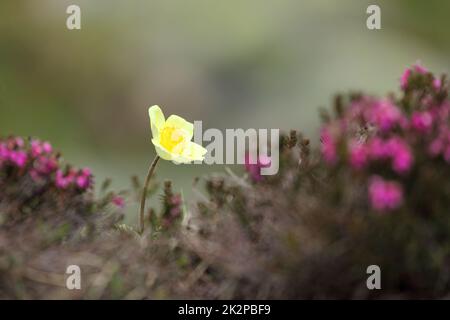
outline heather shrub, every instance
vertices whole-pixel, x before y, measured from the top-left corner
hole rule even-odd
[[[319,147],[295,131],[280,137],[280,170],[276,176],[261,176],[260,169],[268,164],[270,159],[262,158],[246,164],[241,172],[226,171],[194,180],[197,197],[184,200],[167,180],[161,189],[157,183],[151,186],[149,194],[161,193],[161,210],[149,209],[145,217],[146,230],[141,236],[134,227],[122,224],[120,212],[125,203],[138,198],[142,185],[136,177],[130,192],[122,194],[106,192],[98,199],[90,191],[92,176],[70,167],[61,168],[60,158],[51,151],[34,156],[32,144],[12,137],[1,141],[0,251],[0,298],[110,298],[149,299],[172,298],[244,299],[315,298],[446,298],[450,289],[450,165],[450,103],[448,99],[448,82],[444,76],[438,78],[417,64],[405,71],[400,80],[401,93],[380,98],[360,93],[336,96],[332,110],[322,112]],[[58,225],[67,223],[72,227],[66,236],[47,240],[45,232],[18,232],[25,224],[30,231],[38,229],[36,220]],[[82,290],[69,291],[64,286],[64,270],[68,264],[79,264],[84,272]],[[367,290],[367,267],[374,264],[381,267],[381,290]],[[40,172],[41,155],[56,162],[50,171],[36,179],[34,171]]]

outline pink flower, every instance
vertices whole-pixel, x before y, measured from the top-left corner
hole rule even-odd
[[[34,140],[32,141],[31,142],[31,152],[33,157],[36,157],[42,154],[43,153],[43,149],[41,145],[40,141]]]
[[[42,174],[49,174],[55,170],[57,169],[58,165],[56,160],[57,159],[42,156],[38,157],[35,163],[35,167],[38,172]]]
[[[5,143],[1,143],[3,144],[0,144],[0,159],[4,161],[10,160],[9,159],[10,155],[10,151],[7,147]]]
[[[382,211],[387,211],[395,209],[399,207],[403,202],[403,190],[402,186],[398,183],[394,181],[387,181],[378,176],[375,176],[370,179],[369,184],[369,197],[371,205],[375,210]]]
[[[81,175],[76,178],[76,182],[77,186],[81,189],[87,189],[90,185],[90,178],[87,176]]]
[[[404,173],[410,170],[413,162],[413,157],[409,146],[403,139],[396,137],[389,139],[386,145],[389,153],[392,160],[392,164],[393,170],[400,174]]]
[[[408,85],[408,81],[411,74],[411,69],[407,68],[403,73],[400,79],[400,84],[402,89],[404,90],[406,89]]]
[[[432,125],[433,120],[432,115],[428,112],[427,111],[421,112],[416,111],[412,114],[411,119],[411,124],[412,128],[422,133],[428,132]]]
[[[122,210],[125,206],[125,201],[123,197],[118,196],[114,196],[112,199],[112,203],[119,208],[122,208]]]
[[[402,174],[410,170],[413,163],[413,156],[411,150],[409,146],[402,138],[398,137],[393,137],[387,140],[384,140],[378,137],[373,137],[367,144],[368,148],[367,152],[372,160],[385,160],[390,159],[392,162],[392,168],[396,173]]]
[[[265,168],[270,166],[271,162],[270,158],[266,156],[260,156],[256,159],[252,158],[253,157],[249,154],[251,153],[246,153],[245,158],[245,168],[248,173],[249,173],[252,180],[256,182],[262,180],[261,172],[261,168]]]
[[[44,152],[48,154],[52,153],[53,148],[52,147],[50,143],[49,142],[45,142],[42,144],[42,148]]]
[[[76,178],[76,182],[77,186],[81,189],[86,189],[90,187],[91,183],[91,171],[89,168],[85,168],[81,170],[79,174]]]
[[[91,170],[88,168],[84,168],[81,170],[81,174],[85,176],[91,176],[92,174]]]
[[[368,152],[370,156],[373,160],[379,160],[388,158],[390,156],[390,152],[389,151],[386,147],[386,142],[382,139],[378,137],[373,137],[368,143]]]
[[[10,161],[20,168],[24,167],[27,161],[27,157],[28,158],[26,153],[22,151],[11,151],[9,155],[9,157]]]
[[[366,164],[367,163],[368,157],[367,145],[353,141],[350,144],[350,165],[355,169],[359,169],[363,168]]]
[[[337,153],[336,142],[329,129],[324,127],[321,131],[321,152],[325,160],[328,164],[335,164],[337,160]]]
[[[383,99],[375,102],[373,106],[368,111],[366,115],[366,120],[373,124],[377,127],[382,131],[387,131],[391,129],[394,125],[398,123],[402,115],[400,109],[389,100],[387,99]]]
[[[414,71],[420,74],[424,74],[428,73],[428,71],[425,67],[424,68],[421,64],[419,60],[413,67],[414,67]]]
[[[436,91],[440,90],[442,83],[441,84],[441,79],[437,78],[436,77],[433,81],[433,87]]]
[[[66,189],[69,185],[73,183],[75,178],[75,173],[73,170],[69,170],[69,173],[66,175],[65,176],[62,170],[58,170],[56,174],[56,178],[55,183],[58,188],[62,189]]]
[[[24,147],[24,142],[23,138],[19,137],[16,137],[15,139],[15,143],[17,147],[21,148]]]

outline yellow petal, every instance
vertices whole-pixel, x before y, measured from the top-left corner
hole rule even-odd
[[[173,160],[172,154],[168,151],[161,145],[157,139],[153,138],[152,141],[155,147],[155,149],[157,153],[162,159],[167,160]]]
[[[155,105],[151,107],[150,107],[148,111],[149,112],[150,122],[151,129],[153,138],[159,140],[160,131],[161,131],[164,126],[165,122],[165,118],[163,113],[159,106]]]
[[[171,115],[167,120],[165,123],[165,126],[170,127],[174,127],[174,128],[183,130],[185,139],[188,141],[192,139],[194,130],[194,128],[193,124],[180,117],[176,115]]]
[[[207,152],[207,150],[200,145],[193,142],[187,142],[187,143],[181,155],[184,159],[188,159],[190,163],[190,161],[203,161],[204,157]]]

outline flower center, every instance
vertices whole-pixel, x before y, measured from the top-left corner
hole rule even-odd
[[[164,148],[170,152],[174,151],[174,148],[184,141],[184,136],[182,130],[172,127],[164,127],[161,132],[160,139],[160,143]]]

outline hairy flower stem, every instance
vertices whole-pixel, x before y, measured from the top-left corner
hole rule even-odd
[[[144,229],[144,220],[145,204],[147,196],[147,192],[149,183],[154,172],[157,164],[160,158],[158,154],[154,159],[149,168],[149,169],[145,182],[141,198],[140,214],[139,219],[140,224],[139,225],[139,233],[143,235]]]

